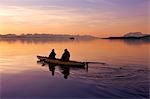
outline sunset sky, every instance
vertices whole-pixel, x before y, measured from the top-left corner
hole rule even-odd
[[[148,7],[150,4],[150,0],[0,0],[0,34],[14,33],[18,34],[27,33],[39,33],[62,34],[77,34],[86,35],[84,34],[103,37],[112,36],[119,36],[129,32],[141,32],[148,33]]]

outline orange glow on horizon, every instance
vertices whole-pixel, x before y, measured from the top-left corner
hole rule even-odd
[[[27,7],[15,6],[1,6],[0,9],[0,34],[5,34],[12,33],[16,34],[29,33],[36,33],[65,34],[69,34],[90,35],[102,37],[115,36],[120,36],[126,33],[131,32],[139,32],[148,33],[148,17],[146,11],[141,14],[145,13],[145,15],[134,16],[130,15],[132,13],[123,12],[124,15],[122,15],[122,11],[118,12],[112,11],[103,12],[105,11],[91,9],[87,11],[79,11],[73,8],[57,7],[53,7],[49,9],[46,10],[42,9],[31,9]],[[133,10],[134,12],[134,9],[130,9]]]

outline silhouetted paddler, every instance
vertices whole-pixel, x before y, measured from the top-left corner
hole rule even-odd
[[[53,48],[52,51],[49,56],[50,59],[57,59],[55,58],[56,54]]]

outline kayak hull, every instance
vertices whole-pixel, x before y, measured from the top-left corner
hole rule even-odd
[[[73,66],[77,66],[82,67],[80,66],[85,66],[85,63],[84,62],[70,61],[63,61],[59,59],[50,59],[47,57],[41,56],[37,56],[37,57],[40,61],[44,61],[44,62],[58,65],[64,65]]]

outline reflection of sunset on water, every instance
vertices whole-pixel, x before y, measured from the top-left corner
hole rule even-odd
[[[112,63],[126,63],[126,61],[133,62],[138,61],[140,60],[139,64],[147,64],[148,62],[147,57],[148,59],[148,45],[146,44],[135,45],[131,45],[122,41],[101,40],[92,40],[90,41],[77,41],[63,42],[59,42],[39,43],[25,43],[27,42],[22,43],[18,41],[16,42],[11,42],[1,41],[0,44],[0,67],[2,72],[7,73],[16,72],[20,72],[26,70],[35,70],[35,65],[37,69],[38,67],[36,64],[36,57],[37,55],[41,55],[48,56],[52,48],[53,49],[54,48],[57,54],[56,57],[59,58],[60,58],[62,54],[64,49],[66,48],[70,51],[72,60],[85,61],[96,61]],[[139,50],[136,49],[141,49]]]

